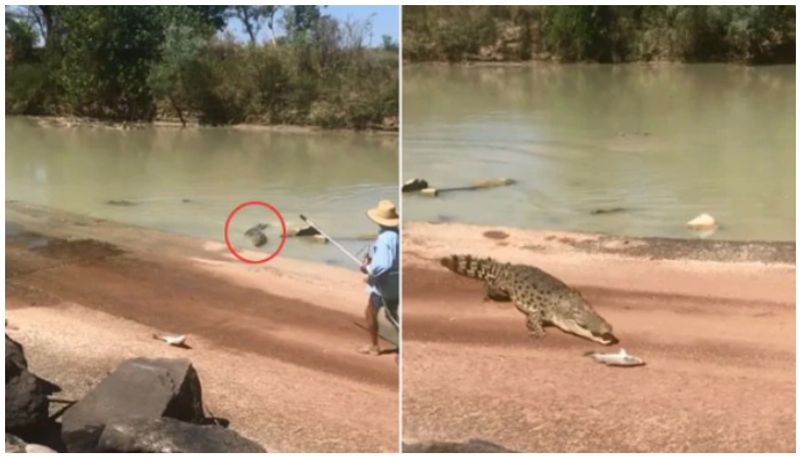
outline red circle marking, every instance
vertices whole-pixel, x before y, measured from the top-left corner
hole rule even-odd
[[[273,206],[268,203],[260,201],[247,201],[237,206],[227,217],[224,228],[224,232],[225,242],[229,251],[238,259],[243,262],[250,264],[259,264],[268,262],[277,256],[283,248],[286,242],[287,229],[284,219],[279,211]],[[274,213],[277,217],[281,224],[281,240],[277,249],[271,254],[264,259],[256,260],[251,260],[243,257],[236,252],[231,243],[229,237],[229,225],[234,215],[240,210],[248,206],[260,206],[266,208]]]

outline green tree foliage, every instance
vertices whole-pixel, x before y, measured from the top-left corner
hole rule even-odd
[[[119,6],[94,6],[90,7],[60,7],[56,16],[58,23],[58,54],[57,81],[63,92],[65,101],[75,114],[79,115],[120,120],[149,120],[155,115],[155,106],[148,82],[151,67],[160,57],[167,27],[179,25],[208,33],[212,32],[217,22],[215,10],[210,11],[193,7]]]
[[[76,114],[123,120],[148,119],[152,116],[152,101],[147,84],[150,63],[157,57],[161,38],[155,30],[156,22],[152,10],[113,5],[113,7],[64,8],[58,17],[63,29],[70,31],[59,38],[62,53],[58,75],[58,83],[63,88],[65,100]]]
[[[610,38],[613,16],[609,7],[603,6],[565,6],[563,7],[549,7],[545,9],[542,27],[544,31],[543,42],[545,48],[557,50],[562,59],[574,61],[585,60],[610,61]]]
[[[573,61],[617,62],[647,60],[672,60],[694,62],[720,61],[750,63],[793,63],[795,43],[795,6],[521,6],[455,7],[406,7],[403,14],[404,57],[412,61],[441,60],[455,61],[493,59],[509,60],[546,59]]]
[[[265,24],[266,24],[274,36],[274,28],[273,24],[275,15],[278,10],[278,6],[266,5],[255,6],[251,5],[233,6],[233,14],[241,21],[250,40],[251,45],[257,44],[257,36]]]
[[[31,25],[27,22],[18,19],[12,15],[6,15],[5,26],[6,52],[7,59],[24,61],[32,59],[34,46],[37,38],[36,33]]]
[[[389,35],[382,35],[382,47],[384,51],[392,52],[398,50],[398,43]]]
[[[35,25],[29,19],[28,10],[19,10],[6,13],[6,104],[8,112],[25,112],[33,114],[41,114],[46,111],[46,106],[50,98],[51,93],[49,89],[51,86],[46,66],[41,59],[41,52],[35,47],[38,37]]]
[[[185,112],[193,107],[192,103],[196,96],[196,89],[202,86],[202,76],[207,72],[199,60],[205,44],[205,38],[192,27],[183,25],[170,24],[167,28],[163,45],[160,54],[160,59],[151,66],[147,82],[155,97],[168,100],[172,108],[184,126],[186,125]]]
[[[412,60],[440,60],[456,61],[465,60],[478,53],[481,46],[494,43],[497,33],[497,25],[492,12],[495,7],[483,6],[434,6],[428,7],[410,6],[404,8],[404,43],[408,43],[408,52],[404,44],[404,52]]]
[[[69,7],[36,8],[27,21],[42,37],[41,61],[32,58],[9,63],[6,84],[8,113],[72,114],[120,121],[169,119],[215,125],[245,122],[303,124],[361,129],[381,126],[386,119],[398,116],[397,48],[370,48],[363,46],[371,27],[370,23],[341,22],[322,13],[319,7],[284,7],[285,37],[260,45],[255,37],[264,25],[271,29],[278,7],[229,7],[222,11],[217,7],[155,6]],[[235,17],[249,19],[248,45],[239,44],[229,33],[218,34],[221,19]]]

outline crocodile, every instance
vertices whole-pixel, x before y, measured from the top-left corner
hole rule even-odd
[[[260,247],[264,245],[268,242],[268,238],[263,232],[269,225],[261,223],[254,226],[249,229],[245,232],[245,236],[252,242],[255,247]]]
[[[518,310],[527,315],[527,326],[532,337],[544,337],[544,325],[555,326],[564,331],[606,345],[617,343],[617,339],[612,333],[612,326],[598,314],[579,292],[541,269],[527,265],[502,263],[489,258],[478,258],[467,255],[453,255],[441,259],[441,265],[460,275],[483,280],[487,298],[498,301],[512,301]]]

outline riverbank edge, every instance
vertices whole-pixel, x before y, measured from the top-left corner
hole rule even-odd
[[[149,127],[185,129],[222,128],[245,131],[256,131],[280,133],[311,134],[325,134],[329,133],[346,134],[362,134],[399,137],[399,127],[385,128],[371,128],[362,130],[342,128],[333,128],[329,129],[317,126],[309,125],[265,124],[248,123],[212,126],[200,124],[196,122],[188,122],[185,126],[179,121],[171,119],[157,119],[151,122],[122,122],[85,117],[52,115],[6,114],[6,118],[12,117],[32,120],[42,127],[71,128],[83,127],[112,129],[125,131],[143,129]]]
[[[757,263],[780,266],[796,266],[796,241],[748,241],[653,237],[633,237],[581,232],[553,231],[528,229],[513,227],[477,225],[460,223],[441,223],[417,221],[407,221],[403,223],[404,242],[409,235],[421,236],[441,232],[473,238],[479,236],[487,241],[494,241],[495,246],[505,248],[514,247],[531,252],[559,252],[592,255],[607,255],[624,258],[656,260],[696,261],[734,264],[747,263]],[[404,251],[413,249],[404,247]]]
[[[579,61],[568,61],[551,58],[544,58],[523,60],[515,59],[499,60],[483,59],[477,56],[463,60],[451,61],[445,59],[437,60],[414,60],[403,57],[403,64],[410,66],[425,65],[447,67],[523,67],[538,65],[567,66],[632,66],[655,67],[684,67],[694,65],[729,65],[747,68],[782,66],[795,66],[797,63],[777,63],[754,64],[737,61],[725,61],[691,62],[665,59],[643,60],[636,60],[621,62],[600,62],[591,60]]]
[[[208,262],[229,262],[234,265],[239,264],[222,241],[215,241],[207,238],[177,233],[59,209],[44,205],[11,199],[6,199],[5,204],[6,238],[16,236],[15,231],[19,231],[24,236],[30,235],[66,239],[84,239],[108,243],[133,252],[154,253],[168,257],[185,260],[192,259]],[[284,256],[279,256],[259,268],[265,270],[274,270],[284,266],[294,276],[308,280],[316,279],[318,275],[309,273],[315,270],[325,271],[322,276],[337,276],[344,275],[359,279],[361,274],[349,268],[324,262]],[[239,253],[254,258],[259,256],[260,252],[245,250]],[[10,225],[17,226],[11,230]]]

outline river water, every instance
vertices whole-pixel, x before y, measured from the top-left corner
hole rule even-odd
[[[702,212],[710,213],[721,225],[711,238],[751,240],[795,240],[795,66],[752,67],[709,64],[687,65],[567,65],[533,64],[516,66],[479,66],[405,65],[403,88],[403,179],[426,178],[433,187],[457,186],[493,176],[517,179],[517,185],[480,191],[447,193],[435,199],[406,194],[404,205],[405,219],[460,222],[627,235],[684,238],[699,236],[685,228],[685,222]],[[603,215],[592,212],[616,209]]]
[[[363,250],[378,230],[365,216],[365,211],[385,197],[397,202],[398,157],[396,136],[344,132],[306,133],[220,128],[193,128],[151,127],[124,131],[101,127],[47,127],[29,118],[6,117],[6,199],[27,202],[100,218],[223,242],[225,219],[238,204],[252,200],[268,202],[279,210],[289,226],[303,225],[298,214],[304,214],[353,252]],[[277,247],[280,238],[279,221],[267,209],[249,206],[236,214],[231,223],[230,238],[235,248],[261,252],[258,256],[243,254],[247,259],[264,258]],[[332,246],[290,238],[280,255],[352,267],[351,262]],[[266,233],[270,241],[260,249],[255,249],[242,234],[260,221],[269,224]]]

